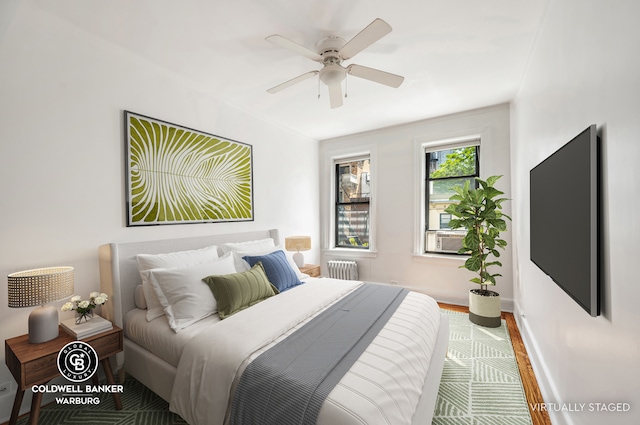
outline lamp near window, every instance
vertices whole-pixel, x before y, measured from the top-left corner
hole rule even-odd
[[[291,236],[285,238],[285,249],[288,251],[297,251],[293,256],[294,261],[298,267],[304,267],[304,255],[299,251],[306,251],[311,249],[311,237],[307,236]]]
[[[27,270],[14,273],[8,275],[8,307],[23,307],[42,306],[29,313],[29,343],[42,343],[56,338],[59,333],[58,310],[53,306],[45,304],[66,298],[74,294],[74,280],[73,267],[62,266]]]

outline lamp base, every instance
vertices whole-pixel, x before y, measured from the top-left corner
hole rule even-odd
[[[304,257],[302,253],[298,252],[297,252],[293,255],[293,259],[296,265],[300,268],[304,266]]]
[[[58,337],[59,331],[58,310],[49,304],[48,306],[43,306],[33,310],[29,316],[29,343],[35,344],[49,341]]]

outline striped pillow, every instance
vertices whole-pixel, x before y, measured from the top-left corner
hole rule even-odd
[[[233,274],[209,276],[203,279],[209,285],[217,302],[219,318],[224,319],[240,311],[279,293],[278,289],[271,284],[267,277],[262,263],[258,262],[248,271]]]
[[[302,283],[289,263],[285,254],[281,249],[265,255],[259,255],[253,256],[249,255],[242,257],[250,266],[253,266],[259,262],[261,262],[264,268],[267,277],[272,284],[281,292],[283,292]]]

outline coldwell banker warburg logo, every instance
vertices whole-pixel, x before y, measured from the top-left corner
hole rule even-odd
[[[61,396],[56,396],[56,404],[99,404],[101,399],[94,394],[99,393],[123,393],[123,385],[119,384],[95,385],[85,385],[83,386],[76,384],[87,380],[94,376],[98,368],[99,358],[95,350],[88,344],[82,341],[75,341],[67,344],[58,352],[57,363],[58,368],[61,375],[74,384],[54,385],[56,384],[38,385],[32,386],[32,392],[49,393],[61,393]]]

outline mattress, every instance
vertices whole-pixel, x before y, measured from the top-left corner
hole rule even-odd
[[[150,322],[146,320],[146,310],[136,308],[130,311],[125,315],[124,324],[124,333],[125,337],[134,342],[173,366],[177,367],[183,351],[189,340],[204,330],[221,321],[217,315],[213,315],[199,321],[177,333],[170,328],[165,316],[158,317]]]

